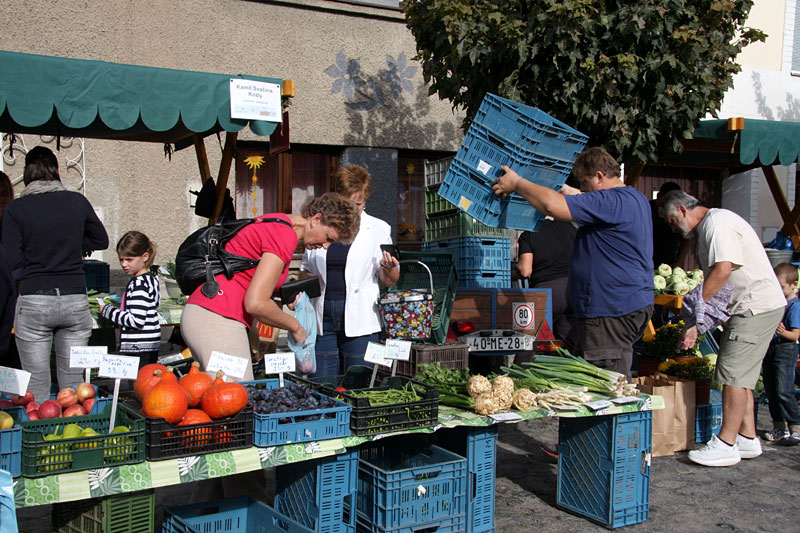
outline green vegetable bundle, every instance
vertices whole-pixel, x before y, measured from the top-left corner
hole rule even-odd
[[[439,390],[439,403],[443,405],[447,405],[471,411],[474,407],[473,399],[466,393],[466,384],[470,377],[470,373],[468,369],[456,370],[442,368],[439,362],[435,364],[429,364],[423,363],[417,365],[417,370],[414,379],[435,387]]]

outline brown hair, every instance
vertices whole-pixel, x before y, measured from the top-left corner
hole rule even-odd
[[[591,147],[581,152],[576,159],[573,168],[572,173],[579,178],[591,177],[598,171],[602,172],[607,178],[620,177],[620,167],[616,160],[604,149],[600,147]]]
[[[13,185],[8,175],[1,171],[0,172],[0,216],[1,216],[5,208],[14,198],[14,192]]]
[[[797,267],[788,262],[783,262],[776,265],[774,269],[775,274],[778,279],[783,278],[790,285],[794,283],[798,282],[798,271]]]
[[[116,246],[117,254],[123,256],[138,257],[148,253],[149,257],[145,264],[145,268],[150,268],[153,264],[157,250],[156,245],[143,233],[136,231],[127,231],[119,240]]]
[[[301,215],[307,219],[319,213],[322,217],[320,222],[335,229],[339,237],[339,241],[345,244],[351,243],[359,231],[360,223],[360,214],[355,202],[338,193],[326,193],[306,202],[301,211]]]
[[[349,198],[355,194],[362,194],[365,202],[369,198],[371,191],[371,177],[368,171],[363,167],[356,165],[349,165],[338,169],[334,176],[334,191]]]
[[[27,153],[25,159],[25,165],[23,173],[23,181],[26,186],[31,182],[40,180],[47,181],[60,181],[57,158],[51,150],[42,146],[36,146]]]

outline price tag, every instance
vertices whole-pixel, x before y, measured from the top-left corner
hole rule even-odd
[[[387,339],[385,346],[385,357],[391,359],[395,359],[403,361],[409,361],[412,341],[408,341],[396,339]]]
[[[392,365],[392,360],[386,356],[386,347],[378,343],[369,342],[367,348],[364,359],[367,362],[389,367]]]
[[[99,368],[103,359],[107,354],[108,350],[107,346],[74,346],[70,348],[70,367],[75,368]]]
[[[25,394],[27,390],[31,374],[27,371],[0,366],[0,391],[21,395]]]
[[[212,351],[210,357],[209,362],[206,368],[207,371],[213,371],[222,370],[225,375],[240,379],[244,376],[247,366],[251,362],[247,359],[217,351]]]
[[[587,402],[583,404],[588,408],[593,411],[597,411],[608,408],[614,406],[611,402],[607,400],[595,400],[597,401]]]
[[[566,405],[554,404],[551,407],[557,410],[564,411],[576,411],[581,410],[579,406]]]
[[[491,418],[497,421],[508,421],[523,420],[523,417],[516,413],[510,412],[505,412],[507,413],[502,413],[487,415]]]
[[[137,377],[140,357],[134,356],[127,356],[110,354],[103,357],[99,369],[98,376],[119,379],[130,379],[135,380]]]
[[[644,401],[643,399],[635,396],[625,396],[627,397],[614,398],[609,401],[620,405],[624,404],[635,403]]]
[[[278,374],[288,372],[294,372],[296,368],[296,361],[294,352],[279,352],[271,354],[264,354],[264,366],[266,374]]]

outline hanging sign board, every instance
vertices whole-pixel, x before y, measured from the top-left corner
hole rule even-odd
[[[281,100],[281,88],[279,84],[236,78],[231,78],[230,83],[230,90],[231,118],[236,119],[257,120],[281,123],[282,119]]]

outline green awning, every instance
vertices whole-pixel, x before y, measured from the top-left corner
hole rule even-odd
[[[800,122],[789,122],[751,119],[744,119],[744,128],[738,131],[728,131],[728,120],[719,119],[701,121],[693,134],[693,138],[683,142],[685,151],[678,156],[667,158],[670,165],[702,166],[731,169],[737,171],[748,168],[778,164],[786,166],[796,162],[800,156]]]
[[[248,125],[253,133],[260,136],[269,136],[277,126],[274,122],[232,119],[230,115],[229,80],[235,78],[282,84],[282,79],[176,70],[0,51],[0,131],[10,133],[32,133],[46,135],[160,142],[171,143],[197,133],[203,136],[220,131],[238,132]]]

